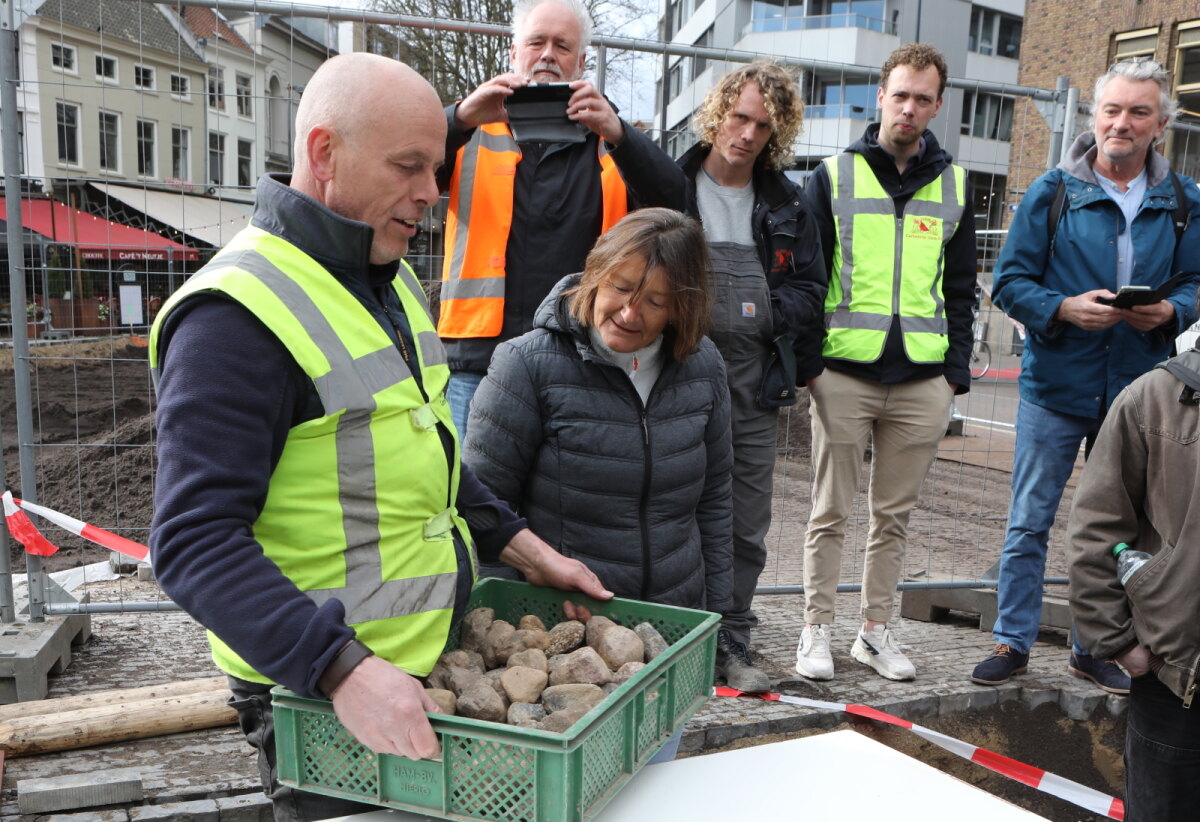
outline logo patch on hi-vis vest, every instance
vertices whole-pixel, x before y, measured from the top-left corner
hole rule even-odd
[[[942,236],[942,221],[936,218],[924,216],[911,216],[907,218],[904,235],[905,239],[929,239],[941,241]]]

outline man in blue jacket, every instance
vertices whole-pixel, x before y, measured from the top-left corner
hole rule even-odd
[[[1193,321],[1196,280],[1185,276],[1162,300],[1124,309],[1107,304],[1124,285],[1162,286],[1177,272],[1194,268],[1200,245],[1200,191],[1192,180],[1174,175],[1165,159],[1154,150],[1175,110],[1168,74],[1155,62],[1143,59],[1119,62],[1095,82],[1094,130],[1079,136],[1063,163],[1034,182],[1023,199],[998,262],[993,301],[1028,330],[1021,374],[1009,520],[1000,565],[994,650],[972,672],[972,682],[995,686],[1026,670],[1029,649],[1038,632],[1049,531],[1082,441],[1089,449],[1114,398],[1126,385],[1171,354],[1173,338]],[[1112,693],[1129,693],[1130,679],[1115,663],[1093,659],[1075,640],[1068,670]]]

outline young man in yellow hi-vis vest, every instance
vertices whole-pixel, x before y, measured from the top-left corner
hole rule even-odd
[[[516,565],[530,581],[610,597],[588,567],[553,551],[463,466],[444,393],[449,371],[419,284],[402,258],[425,210],[439,196],[433,173],[442,160],[444,119],[434,89],[406,65],[362,53],[331,58],[313,75],[297,112],[294,173],[260,179],[252,223],[165,303],[152,329],[150,358],[158,389],[158,467],[151,541],[155,571],[162,588],[208,630],[215,663],[227,674],[242,730],[259,753],[260,770],[278,822],[306,822],[370,809],[364,805],[286,788],[277,782],[270,690],[275,682],[308,697],[329,698],[346,729],[372,750],[416,759],[438,755],[438,741],[425,712],[438,710],[415,677],[429,673],[466,603],[474,578],[474,553]]]
[[[593,22],[581,0],[517,0],[514,6],[511,70],[486,82],[461,101],[447,108],[446,164],[437,178],[449,195],[438,331],[447,349],[452,376],[448,396],[460,436],[465,438],[470,401],[498,344],[532,330],[535,311],[554,285],[565,275],[580,271],[596,239],[630,210],[639,207],[664,207],[682,211],[686,204],[683,182],[671,159],[646,136],[621,119],[606,98],[583,75]],[[536,142],[511,132],[505,102],[518,89],[533,83],[569,83],[572,91],[566,114],[576,124],[575,141]]]
[[[873,447],[869,491],[870,522],[865,553],[861,605],[863,622],[851,649],[851,657],[890,679],[912,679],[916,673],[888,626],[905,553],[909,515],[947,427],[951,397],[967,391],[976,264],[973,208],[965,170],[953,164],[927,126],[940,109],[948,71],[942,55],[926,44],[909,44],[893,52],[882,68],[877,97],[880,120],[842,154],[824,160],[812,175],[805,191],[818,223],[829,276],[823,328],[802,338],[800,362],[823,363],[823,369],[806,375],[812,399],[813,467],[812,505],[805,547],[806,624],[797,651],[797,672],[812,679],[830,679],[834,672],[830,641],[845,532],[867,444]]]

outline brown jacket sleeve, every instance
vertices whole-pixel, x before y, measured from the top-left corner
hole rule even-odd
[[[1067,532],[1067,555],[1069,563],[1069,597],[1076,630],[1083,645],[1097,658],[1110,659],[1137,642],[1128,601],[1117,577],[1112,548],[1121,541],[1137,547],[1139,533],[1144,527],[1144,502],[1146,487],[1147,455],[1141,399],[1142,382],[1122,392],[1114,402],[1088,459],[1075,495]]]

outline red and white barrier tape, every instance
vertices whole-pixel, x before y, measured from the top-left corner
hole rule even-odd
[[[864,705],[827,702],[773,693],[752,694],[726,687],[715,687],[713,695],[729,697],[747,696],[834,712],[845,712],[907,729],[948,751],[1000,774],[1067,801],[1092,812],[1117,820],[1124,820],[1124,801],[1075,782],[1010,758],[973,745]]]
[[[25,547],[27,553],[43,556],[50,556],[58,550],[34,525],[24,511],[29,511],[66,530],[91,542],[140,560],[145,560],[149,551],[147,547],[131,540],[45,507],[14,498],[7,490],[3,495],[3,504],[6,521],[10,534]]]

